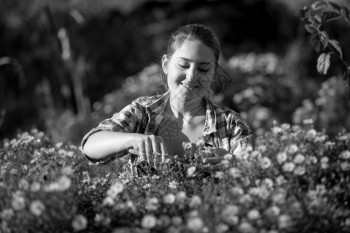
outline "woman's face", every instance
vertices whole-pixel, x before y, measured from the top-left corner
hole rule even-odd
[[[163,56],[162,63],[163,70],[167,76],[167,83],[172,97],[181,98],[187,101],[201,100],[203,96],[207,96],[211,89],[210,85],[214,76],[215,70],[215,57],[211,48],[198,41],[186,40],[174,53],[171,57]]]

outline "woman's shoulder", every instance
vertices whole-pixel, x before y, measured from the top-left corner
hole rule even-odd
[[[148,107],[152,105],[161,99],[161,97],[165,94],[156,94],[158,95],[148,96],[143,96],[139,97],[132,102],[135,103],[144,107]]]
[[[213,104],[216,113],[218,118],[222,117],[227,123],[236,125],[237,126],[243,130],[248,132],[246,133],[248,134],[252,134],[251,129],[247,121],[243,118],[239,112],[237,112],[230,108]]]

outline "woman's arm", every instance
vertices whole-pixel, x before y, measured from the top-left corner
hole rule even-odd
[[[108,131],[100,131],[91,135],[85,143],[82,149],[85,155],[94,160],[104,160],[113,155],[127,150],[131,148],[139,150],[139,155],[150,164],[161,162],[164,162],[165,158],[167,155],[167,149],[165,143],[161,137],[153,135],[147,135],[135,133],[128,133]],[[160,158],[155,158],[153,154],[158,154]]]
[[[141,135],[136,133],[128,133],[108,131],[100,131],[91,135],[86,142],[82,149],[85,155],[92,159],[97,160],[103,160],[108,158],[108,157],[120,152],[126,151],[130,148],[134,148],[141,140]]]

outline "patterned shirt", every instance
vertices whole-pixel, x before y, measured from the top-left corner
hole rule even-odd
[[[149,135],[157,135],[159,127],[165,115],[165,109],[170,97],[170,93],[169,91],[165,93],[166,94],[147,97],[139,97],[119,112],[115,114],[110,118],[103,121],[95,128],[90,131],[82,140],[82,148],[89,137],[93,134],[99,131],[110,131],[132,133],[139,133]],[[238,113],[228,108],[217,106],[207,99],[204,99],[206,110],[206,114],[203,137],[205,144],[208,145],[225,149],[233,154],[251,143],[252,132],[246,122]],[[108,158],[104,160],[94,160],[86,156],[91,161],[97,163],[103,162],[104,163],[108,162],[114,158]],[[118,157],[122,156],[119,152]],[[128,152],[120,152],[125,154]]]

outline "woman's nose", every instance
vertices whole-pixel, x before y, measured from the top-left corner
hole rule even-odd
[[[186,81],[189,83],[194,83],[198,82],[198,73],[194,70],[196,69],[191,69],[193,68],[189,69],[188,69],[186,73]]]

